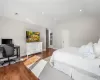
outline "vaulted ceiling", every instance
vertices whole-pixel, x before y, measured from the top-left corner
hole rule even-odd
[[[85,16],[100,17],[100,0],[0,0],[0,15],[3,16],[4,16],[16,19],[22,21],[27,22],[32,24],[36,24],[40,25],[44,27],[51,27],[56,24],[59,24],[67,20],[69,20],[76,17]]]

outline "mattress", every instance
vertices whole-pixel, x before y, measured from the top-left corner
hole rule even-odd
[[[50,63],[53,67],[55,62],[55,61],[69,65],[82,70],[86,71],[95,75],[95,76],[99,76],[100,78],[100,59],[99,58],[95,59],[83,58],[82,56],[78,51],[79,49],[75,47],[69,47],[65,49],[60,49],[54,52],[51,58]]]

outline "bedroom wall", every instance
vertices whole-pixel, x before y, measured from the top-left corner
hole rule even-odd
[[[69,35],[71,36],[67,37],[65,33],[65,37],[69,39],[69,45],[72,46],[79,47],[83,45],[88,43],[89,42],[97,42],[100,36],[100,24],[99,20],[95,19],[97,18],[89,17],[82,17],[80,18],[75,19],[68,21],[67,21],[63,23],[58,25],[52,29],[53,31],[53,47],[56,48],[62,48],[62,30],[68,30],[70,34]]]
[[[3,38],[9,38],[13,39],[14,43],[14,44],[19,45],[20,45],[21,49],[21,56],[26,55],[26,30],[36,31],[40,32],[41,40],[43,43],[43,49],[46,49],[46,29],[38,25],[32,24],[30,24],[22,22],[12,19],[4,17],[0,17],[0,41],[2,37]]]

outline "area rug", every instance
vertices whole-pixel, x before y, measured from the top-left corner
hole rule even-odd
[[[34,73],[36,77],[39,77],[41,73],[44,69],[47,63],[47,61],[48,63],[51,57],[46,57],[48,58],[42,59],[40,61],[33,63],[32,64],[27,66],[27,68],[28,68]]]
[[[31,57],[28,59],[24,58],[23,61],[24,59],[24,65],[29,66],[30,66],[30,65],[35,63],[41,59],[41,57],[34,55],[36,56]]]
[[[49,62],[51,58],[51,56],[44,59],[44,60]]]
[[[36,78],[37,77],[41,76],[40,75],[47,63],[47,61],[46,61],[42,59],[43,60],[41,60],[37,63],[33,69],[30,70],[35,74]]]

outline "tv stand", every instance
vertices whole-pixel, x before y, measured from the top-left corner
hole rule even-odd
[[[42,48],[42,42],[29,42],[31,43],[26,43],[27,57],[29,55],[38,53],[43,51]]]

